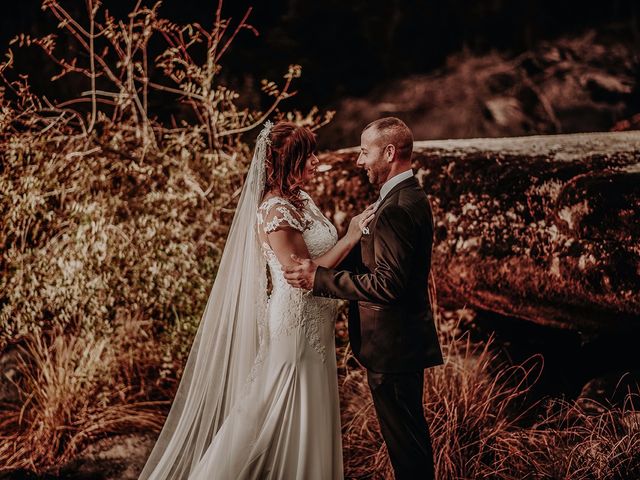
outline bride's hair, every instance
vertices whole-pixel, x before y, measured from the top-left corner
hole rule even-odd
[[[272,191],[278,195],[290,201],[297,207],[302,207],[302,200],[297,196],[303,184],[303,174],[307,158],[316,151],[317,146],[315,134],[309,128],[298,126],[291,122],[282,121],[273,126],[269,135],[269,144],[266,157],[266,171],[265,192]]]

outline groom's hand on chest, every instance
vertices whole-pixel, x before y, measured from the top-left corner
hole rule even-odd
[[[317,265],[309,259],[303,259],[294,254],[290,255],[295,264],[292,266],[283,266],[282,268],[284,277],[291,286],[309,290],[313,290],[315,274],[317,269]]]

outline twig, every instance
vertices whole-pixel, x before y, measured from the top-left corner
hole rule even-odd
[[[87,0],[90,24],[90,32],[89,41],[90,49],[89,56],[90,60],[91,84],[91,105],[92,107],[90,123],[88,129],[90,133],[93,129],[95,124],[97,112],[96,91],[95,59],[94,45],[95,25],[95,10],[93,6],[93,0]]]

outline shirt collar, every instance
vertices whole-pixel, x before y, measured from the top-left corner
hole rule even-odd
[[[379,201],[382,201],[387,194],[398,184],[403,181],[413,176],[413,170],[409,169],[394,176],[385,182],[382,186],[380,190],[380,194]]]

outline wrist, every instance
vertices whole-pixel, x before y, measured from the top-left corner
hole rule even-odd
[[[350,250],[354,247],[356,246],[360,239],[360,235],[358,231],[358,233],[351,233],[347,232],[347,233],[343,238],[344,241],[348,250]]]

